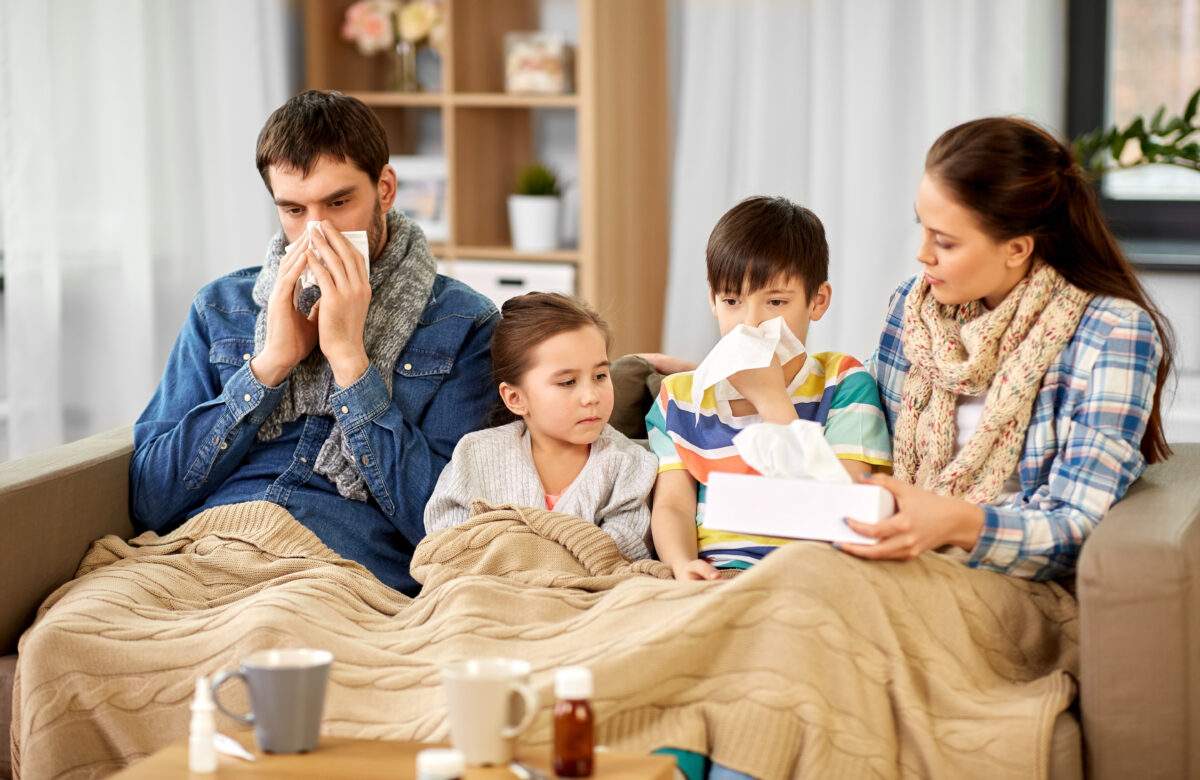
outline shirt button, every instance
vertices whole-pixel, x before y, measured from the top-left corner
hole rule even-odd
[[[341,408],[341,412],[344,414],[348,414],[349,410],[348,407],[343,405]]]
[[[412,368],[412,364],[410,363],[405,363],[404,365],[404,369],[407,370],[411,370]]]
[[[307,458],[302,456],[298,459],[303,463],[307,463]]]
[[[363,455],[361,459],[363,464],[364,465],[368,466],[370,465],[369,458],[367,455]]]
[[[228,445],[227,442],[222,442],[220,445],[220,450],[226,450]]]
[[[245,402],[250,402],[251,400],[251,395],[246,393],[243,397]]]
[[[251,359],[252,355],[249,353],[244,353],[242,357],[244,358],[242,359],[247,361]]]

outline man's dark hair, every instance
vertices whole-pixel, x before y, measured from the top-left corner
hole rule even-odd
[[[723,215],[711,233],[706,250],[708,283],[714,294],[752,292],[763,288],[777,278],[798,279],[803,282],[806,298],[811,299],[828,277],[829,252],[823,225],[813,212],[783,197],[754,196],[743,200]]]
[[[366,173],[375,185],[389,159],[386,131],[373,111],[359,100],[336,91],[308,90],[293,97],[271,115],[261,131],[257,141],[256,162],[260,175],[271,192],[268,170],[272,166],[299,172],[306,177],[322,156],[342,162],[348,160]]]

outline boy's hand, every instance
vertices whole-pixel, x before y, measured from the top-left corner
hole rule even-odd
[[[776,354],[770,365],[755,369],[748,369],[734,373],[727,380],[755,409],[765,422],[787,424],[799,418],[788,394],[784,371]]]
[[[675,579],[680,581],[695,580],[713,580],[721,578],[719,572],[709,563],[701,559],[693,559],[693,560],[672,565],[672,571]]]

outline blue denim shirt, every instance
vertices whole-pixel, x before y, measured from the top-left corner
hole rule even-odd
[[[336,389],[330,400],[371,494],[367,503],[342,498],[334,484],[312,471],[316,456],[333,423],[333,417],[306,415],[284,425],[282,435],[268,442],[255,439],[259,427],[278,404],[286,383],[272,388],[259,383],[248,366],[254,351],[254,327],[259,308],[251,298],[258,268],[247,268],[216,280],[198,292],[167,363],[160,385],[135,425],[130,475],[131,506],[135,529],[167,532],[207,507],[264,499],[282,506],[341,556],[361,563],[385,584],[413,596],[420,588],[408,571],[414,547],[424,536],[423,509],[460,436],[481,427],[491,400],[489,339],[499,315],[491,301],[458,281],[437,276],[428,305],[395,365],[391,396],[375,364],[352,386]]]

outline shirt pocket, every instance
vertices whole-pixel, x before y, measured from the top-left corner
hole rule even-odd
[[[254,341],[245,339],[230,338],[218,340],[211,345],[209,357],[210,361],[217,371],[220,378],[221,385],[223,388],[231,376],[238,370],[254,355]]]
[[[408,347],[402,352],[395,365],[392,397],[405,415],[411,419],[421,419],[425,410],[448,374],[453,369],[454,357],[432,351],[418,348]]]

